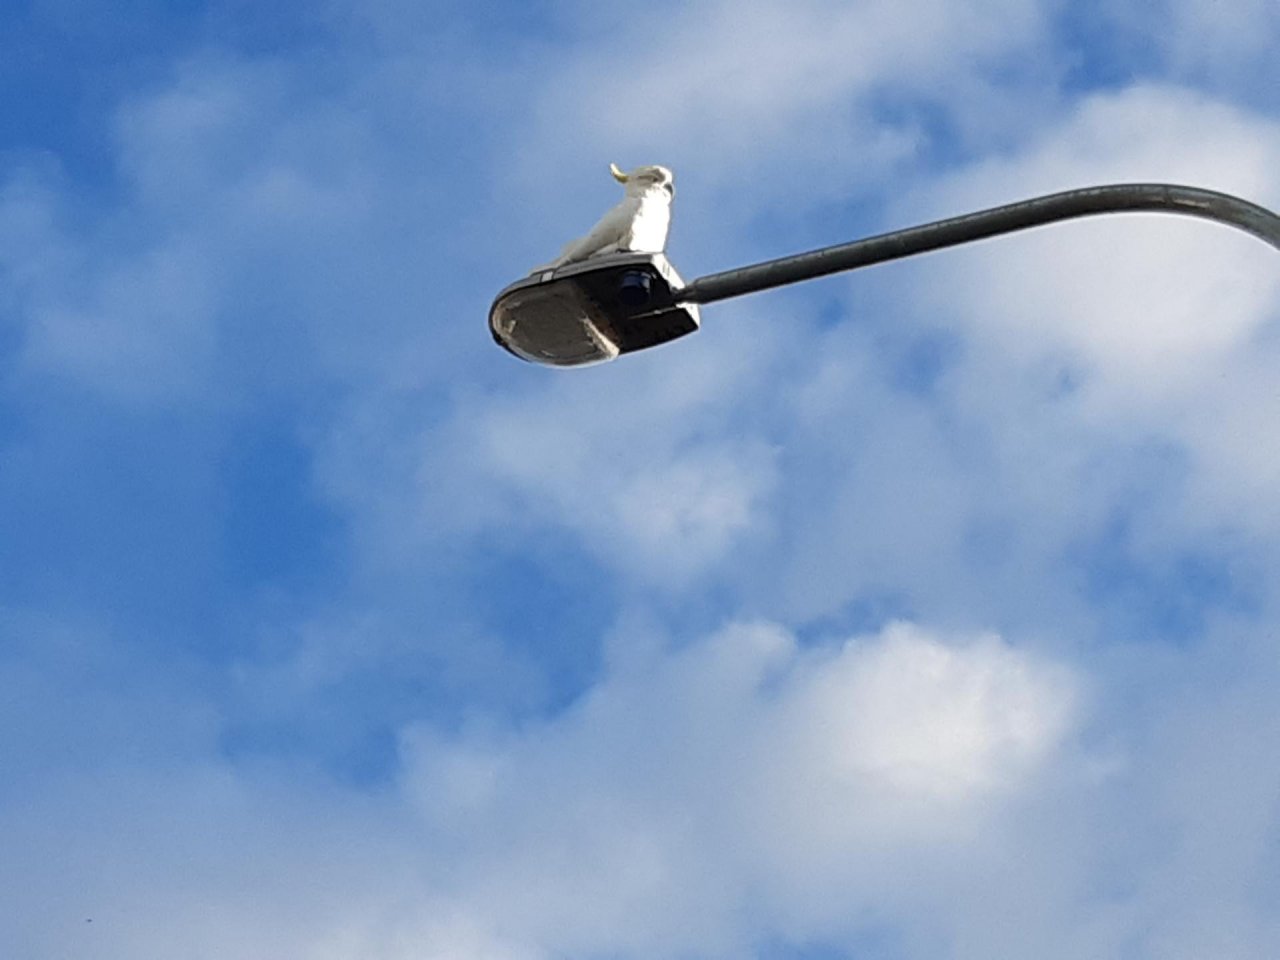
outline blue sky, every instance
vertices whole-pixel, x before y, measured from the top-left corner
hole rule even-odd
[[[493,346],[485,323],[492,295],[586,229],[618,196],[607,165],[668,164],[679,184],[668,254],[686,278],[1053,190],[1115,180],[1166,180],[1225,190],[1280,210],[1280,10],[1271,0],[770,2],[465,4],[374,0],[299,4],[11,2],[0,16],[0,854],[0,955],[17,958],[709,958],[1274,957],[1280,954],[1280,255],[1250,237],[1207,223],[1140,215],[1065,225],[709,307],[696,337],[571,373],[524,365]]]

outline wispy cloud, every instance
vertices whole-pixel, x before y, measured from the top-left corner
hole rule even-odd
[[[490,344],[483,320],[492,293],[583,227],[614,197],[606,163],[670,162],[679,180],[672,259],[693,273],[1090,182],[1125,179],[1189,181],[1280,207],[1276,104],[1256,95],[1275,25],[1268,5],[1159,4],[1170,26],[1157,37],[1120,4],[1092,4],[1094,41],[1079,9],[1025,0],[619,6],[581,3],[486,9],[388,0],[275,21],[211,13],[83,108],[93,112],[97,178],[35,143],[0,159],[0,760],[10,776],[0,788],[0,951],[15,956],[400,957],[733,956],[1276,956],[1276,572],[1278,273],[1274,250],[1209,224],[1142,216],[1070,224],[708,309],[695,337],[596,369],[564,373],[523,366]]]

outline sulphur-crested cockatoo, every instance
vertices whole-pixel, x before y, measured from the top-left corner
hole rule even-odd
[[[641,166],[626,174],[612,163],[610,170],[615,179],[625,186],[625,198],[604,215],[586,236],[567,244],[558,258],[534,271],[550,269],[596,256],[619,252],[661,253],[664,249],[670,222],[670,208],[674,193],[673,174],[668,168],[654,165]]]

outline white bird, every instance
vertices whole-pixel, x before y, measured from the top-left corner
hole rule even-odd
[[[551,269],[599,255],[621,252],[661,253],[664,249],[669,227],[674,188],[673,174],[667,167],[647,164],[624,174],[614,163],[609,166],[614,178],[625,185],[625,197],[604,215],[586,236],[566,245],[557,259],[532,271]]]

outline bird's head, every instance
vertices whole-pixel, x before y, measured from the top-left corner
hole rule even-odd
[[[647,165],[638,167],[629,172],[623,172],[614,164],[610,164],[610,170],[615,179],[626,186],[628,193],[646,191],[652,189],[662,190],[670,197],[674,197],[674,176],[670,169],[657,165]]]

